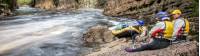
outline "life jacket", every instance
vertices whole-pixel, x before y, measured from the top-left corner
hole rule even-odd
[[[188,34],[189,33],[190,25],[189,21],[186,19],[184,19],[185,26],[184,24],[183,28],[183,32]]]
[[[184,20],[184,24],[181,29],[178,30],[178,32],[177,36],[182,36],[183,35],[187,36],[189,33],[190,25],[188,20],[186,19],[182,19]]]
[[[170,40],[172,38],[173,30],[173,23],[169,21],[164,21],[165,23],[165,29],[163,30],[163,34],[164,38]]]
[[[173,28],[173,23],[169,21],[164,21],[165,26],[164,24],[165,28],[163,29],[158,29],[152,33],[152,37],[155,38],[162,38],[170,40],[172,38]]]

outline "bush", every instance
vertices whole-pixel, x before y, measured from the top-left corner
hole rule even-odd
[[[32,0],[17,0],[17,3],[20,5],[26,5],[30,4]]]
[[[192,8],[192,14],[189,16],[194,17],[198,17],[199,15],[199,0],[193,0],[192,3],[193,3],[190,8],[191,10]]]

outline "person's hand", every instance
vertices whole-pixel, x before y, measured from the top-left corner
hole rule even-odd
[[[176,37],[172,37],[171,40],[171,41],[175,41],[176,39]]]

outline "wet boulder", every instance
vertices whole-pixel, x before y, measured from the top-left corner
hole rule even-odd
[[[83,38],[86,44],[91,43],[105,43],[113,41],[113,37],[114,37],[111,32],[110,29],[109,31],[107,26],[96,25],[98,26],[91,27],[83,36]]]

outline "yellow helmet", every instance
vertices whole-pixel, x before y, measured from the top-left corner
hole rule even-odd
[[[181,10],[177,9],[175,10],[173,10],[171,14],[182,14]]]

